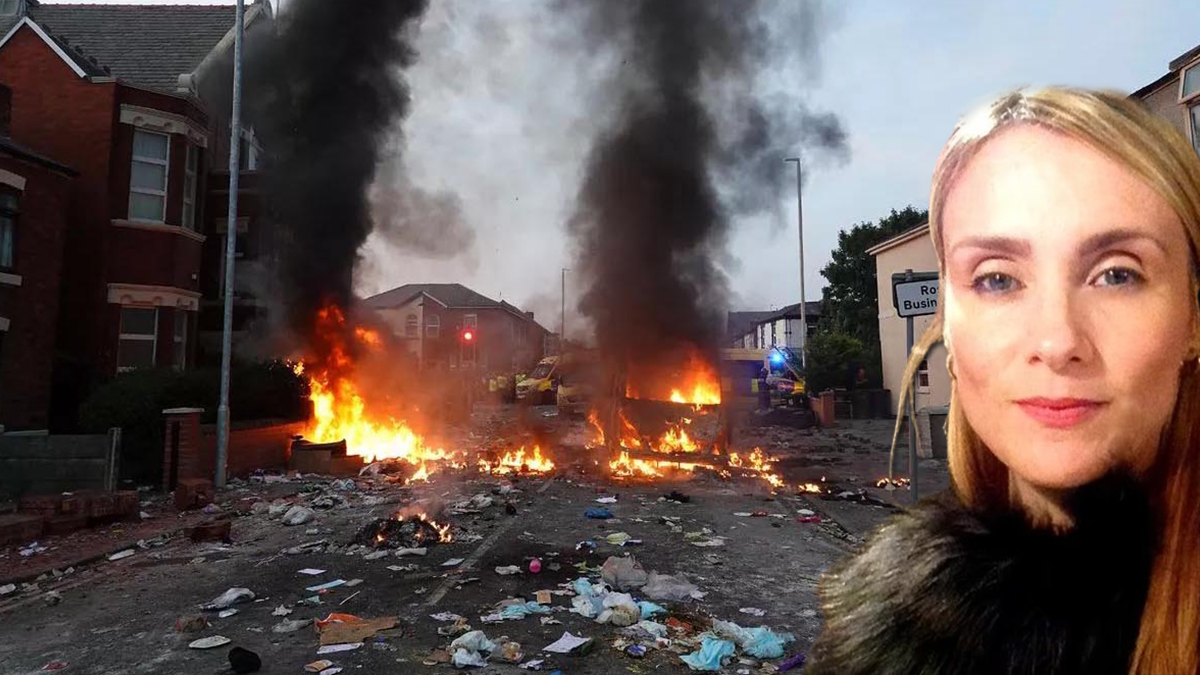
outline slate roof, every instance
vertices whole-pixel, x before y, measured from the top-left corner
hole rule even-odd
[[[457,283],[442,284],[427,283],[425,284],[407,284],[371,297],[364,300],[368,306],[378,309],[398,307],[406,303],[418,294],[423,292],[449,307],[456,308],[487,307],[501,308],[500,303]]]
[[[43,4],[29,9],[29,16],[40,26],[90,75],[110,75],[132,84],[169,93],[175,93],[179,75],[192,72],[234,25],[236,8],[232,5],[135,5]],[[0,26],[0,35],[8,30]]]
[[[759,323],[768,319],[775,312],[771,311],[730,311],[727,315],[726,336],[730,339],[739,339],[746,334],[752,331]]]

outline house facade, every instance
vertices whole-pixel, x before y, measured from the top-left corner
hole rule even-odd
[[[1200,44],[1168,63],[1168,72],[1156,80],[1135,91],[1132,96],[1141,100],[1153,111],[1176,126],[1191,142],[1196,151],[1200,154]]]
[[[878,314],[883,382],[883,387],[891,392],[891,410],[897,412],[900,405],[900,393],[909,356],[907,342],[907,319],[899,316],[894,306],[891,282],[892,274],[911,270],[915,272],[938,272],[936,255],[930,235],[930,225],[926,224],[902,233],[867,250],[875,259],[878,299]],[[946,348],[940,342],[930,350],[917,372],[916,406],[918,410],[932,406],[947,406],[950,400],[950,380],[946,362]],[[932,314],[913,318],[915,343],[933,319]]]
[[[525,312],[506,302],[493,300],[460,284],[408,284],[365,299],[365,304],[377,312],[395,336],[415,357],[423,370],[440,371],[472,370],[482,375],[525,372],[554,349],[554,336],[535,321],[533,312]],[[470,332],[470,339],[466,339],[465,332]]]
[[[811,337],[815,332],[821,316],[820,301],[807,301],[805,308],[805,313],[803,321],[807,328],[802,335],[801,327],[802,323],[799,302],[777,310],[730,312],[728,316],[727,331],[727,342],[729,346],[748,349],[768,349],[774,347],[784,347],[796,350],[803,350],[805,337]]]
[[[197,92],[207,67],[216,67],[214,53],[230,46],[235,8],[211,6],[40,4],[34,0],[12,0],[0,7],[0,82],[7,90],[8,131],[15,143],[74,172],[61,190],[62,232],[57,303],[48,303],[56,317],[40,325],[55,326],[20,358],[52,363],[52,394],[47,415],[9,414],[0,392],[0,422],[16,428],[73,427],[78,406],[96,386],[123,371],[141,368],[189,368],[194,364],[206,245],[223,238],[210,219],[223,213],[210,213],[211,167],[220,167],[225,157],[214,151],[226,127],[222,115],[214,114]],[[35,224],[22,207],[15,226],[18,249],[30,238]],[[257,2],[247,13],[247,21],[270,19],[269,5]],[[15,314],[9,326],[31,320]]]

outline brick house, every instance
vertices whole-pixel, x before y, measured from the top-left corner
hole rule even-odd
[[[7,88],[0,86],[0,424],[10,427],[46,427],[50,407],[53,352],[46,345],[45,336],[53,336],[57,329],[61,274],[67,225],[67,198],[75,171],[20,144],[11,138],[8,126],[10,96]]]
[[[525,312],[504,301],[495,301],[460,284],[408,284],[365,299],[365,304],[376,311],[426,370],[456,370],[464,367],[473,368],[483,375],[522,372],[531,367],[553,349],[554,336],[536,322],[532,312]],[[464,343],[462,332],[468,328],[474,333],[471,343]]]
[[[126,369],[158,367],[184,369],[193,365],[202,289],[202,259],[207,247],[224,238],[223,212],[210,214],[209,195],[224,188],[210,170],[227,162],[227,112],[211,111],[199,94],[203,80],[220,66],[220,54],[232,48],[233,6],[39,4],[36,0],[0,0],[0,82],[12,92],[9,119],[12,139],[31,152],[69,168],[77,174],[59,188],[64,221],[58,288],[39,286],[46,295],[43,311],[57,315],[37,323],[50,328],[20,358],[52,365],[53,394],[49,413],[18,412],[0,393],[0,423],[20,428],[72,428],[78,406],[95,385]],[[247,9],[246,24],[272,21],[269,4],[260,1]],[[16,223],[17,256],[34,221],[22,211]],[[8,317],[11,327],[29,319],[17,313]]]
[[[1152,110],[1175,125],[1192,143],[1196,151],[1200,154],[1200,44],[1168,63],[1168,72],[1159,78],[1134,92],[1131,97],[1140,99]]]

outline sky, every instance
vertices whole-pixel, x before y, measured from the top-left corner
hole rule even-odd
[[[838,115],[848,134],[849,160],[807,157],[803,200],[806,298],[817,300],[825,280],[819,274],[836,245],[838,231],[909,205],[926,208],[933,163],[960,115],[1006,89],[1029,85],[1062,84],[1133,91],[1164,74],[1170,61],[1200,42],[1200,1],[1077,0],[965,3],[954,0],[850,0],[826,3],[816,66],[790,63],[763,80],[784,89],[811,108]],[[367,295],[410,282],[461,282],[484,294],[535,311],[544,325],[557,329],[562,268],[571,267],[574,250],[564,231],[579,184],[581,167],[600,117],[592,86],[603,74],[602,65],[562,31],[548,0],[433,0],[417,36],[418,62],[404,76],[412,87],[412,111],[394,142],[403,146],[401,172],[421,189],[453,195],[474,241],[434,258],[377,236],[368,241],[356,286]],[[795,182],[790,178],[759,216],[733,219],[727,261],[732,309],[773,309],[800,300]],[[570,271],[565,273],[568,306],[580,290]],[[780,138],[780,160],[794,147],[794,139]],[[230,4],[192,0],[186,4]]]

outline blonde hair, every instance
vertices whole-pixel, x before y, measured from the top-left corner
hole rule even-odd
[[[1196,289],[1197,252],[1200,248],[1200,158],[1176,128],[1121,93],[1067,88],[1049,88],[1011,92],[961,119],[939,157],[934,173],[930,202],[930,233],[943,279],[945,267],[942,233],[942,210],[957,177],[984,144],[1002,130],[1017,125],[1032,125],[1059,133],[1092,147],[1145,181],[1173,209],[1183,223],[1190,244],[1193,273],[1193,299]],[[1160,447],[1150,485],[1158,538],[1131,673],[1200,673],[1200,424],[1200,368],[1194,359],[1183,364],[1177,402],[1160,440]],[[947,365],[951,379],[951,400],[947,426],[948,459],[953,488],[963,503],[974,509],[1011,507],[1008,469],[989,451],[967,421],[956,393],[952,344],[947,344]],[[944,303],[940,303],[935,317],[911,352],[900,393],[901,410],[915,411],[911,381],[928,350],[945,337]],[[897,420],[893,440],[894,453],[902,415]],[[1200,325],[1200,314],[1193,308],[1193,325]],[[1200,353],[1193,344],[1192,359]]]

